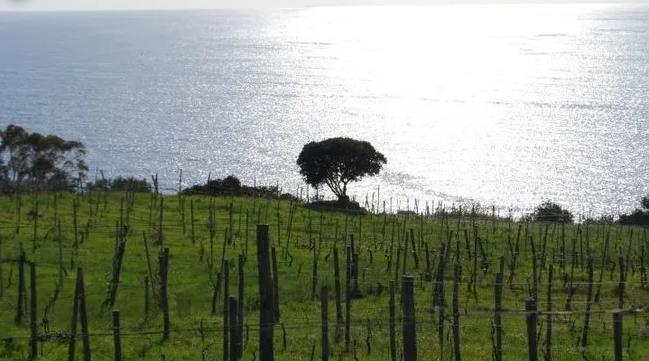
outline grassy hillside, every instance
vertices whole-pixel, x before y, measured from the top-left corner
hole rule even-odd
[[[18,298],[18,256],[21,242],[28,260],[36,264],[38,332],[41,340],[39,358],[45,360],[66,360],[77,267],[83,267],[92,357],[97,360],[113,359],[112,309],[121,311],[122,351],[126,360],[221,360],[223,352],[223,289],[219,289],[215,315],[212,311],[213,292],[225,259],[230,261],[229,295],[238,296],[238,255],[244,255],[244,360],[258,360],[259,300],[255,233],[257,224],[269,224],[271,241],[277,255],[280,318],[275,327],[275,360],[320,360],[320,287],[329,286],[329,325],[332,360],[389,360],[389,283],[405,273],[414,276],[418,352],[420,359],[448,360],[453,358],[452,310],[454,264],[458,259],[462,269],[458,300],[461,356],[466,360],[491,359],[494,286],[500,257],[504,255],[503,328],[504,360],[527,360],[527,330],[525,322],[525,300],[534,294],[534,262],[536,267],[539,310],[546,310],[549,265],[555,271],[552,292],[554,312],[552,328],[552,349],[554,360],[571,360],[585,356],[590,360],[613,360],[613,325],[610,311],[619,306],[620,256],[627,268],[623,298],[624,308],[647,305],[649,284],[644,287],[649,244],[644,229],[604,225],[520,224],[506,220],[468,214],[402,215],[369,214],[358,215],[312,210],[291,202],[252,198],[153,196],[154,195],[94,192],[82,194],[46,194],[0,198],[0,235],[2,294],[0,298],[0,359],[25,360],[29,352],[29,267],[26,271],[27,309],[22,325],[15,321]],[[346,247],[353,235],[358,261],[359,297],[351,300],[351,347],[346,353],[342,325],[337,343],[333,250],[336,246],[340,257],[340,277],[344,296]],[[624,359],[640,360],[649,353],[648,313],[624,316]],[[154,295],[159,294],[158,256],[163,248],[170,248],[168,286],[171,327],[170,341],[162,343],[162,318]],[[592,305],[587,348],[580,348],[587,302],[589,254],[593,261],[593,296],[599,292],[600,300]],[[113,271],[115,251],[119,242],[126,242],[115,305],[106,304]],[[440,321],[440,307],[433,308],[433,291],[439,268],[444,270],[444,314]],[[402,351],[400,291],[397,282],[396,335],[398,359]],[[545,347],[546,315],[539,315],[538,328],[540,358]],[[145,277],[151,280],[149,314],[145,316]],[[446,267],[438,267],[443,243],[449,248]],[[81,339],[76,339],[77,359],[81,358]],[[428,257],[431,282],[426,279]]]

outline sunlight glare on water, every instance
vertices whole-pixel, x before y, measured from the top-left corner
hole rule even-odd
[[[276,184],[294,191],[301,183],[295,160],[304,143],[332,136],[348,136],[369,140],[389,158],[384,173],[351,188],[360,199],[380,188],[383,198],[479,202],[483,204],[528,209],[548,198],[581,213],[615,213],[633,208],[641,195],[649,192],[648,153],[649,7],[601,5],[462,6],[339,8],[259,11],[203,11],[0,15],[0,53],[9,55],[0,59],[0,125],[15,122],[35,130],[78,138],[88,144],[90,164],[112,174],[148,175],[158,172],[166,187],[173,188],[181,167],[187,185],[204,181],[210,171],[214,177],[235,173],[247,182]]]

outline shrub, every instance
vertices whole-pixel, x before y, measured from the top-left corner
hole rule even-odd
[[[574,219],[573,214],[567,210],[564,209],[559,205],[550,201],[546,201],[541,204],[535,208],[535,211],[531,215],[531,220],[538,222],[547,222],[568,223],[572,223]]]
[[[637,209],[629,214],[623,214],[619,216],[618,223],[625,225],[642,225],[644,226],[649,225],[649,212],[639,209]]]
[[[640,209],[636,209],[629,214],[623,214],[619,216],[618,223],[625,225],[640,225],[645,226],[649,225],[649,196],[646,196],[641,199],[640,203],[642,208]]]
[[[146,179],[139,179],[132,177],[120,177],[122,176],[112,179],[101,179],[94,183],[89,183],[86,189],[93,190],[120,191],[124,191],[144,193],[150,193],[152,190],[152,186],[148,183]]]
[[[291,200],[298,201],[297,197],[287,193],[281,193],[278,187],[274,186],[251,186],[243,185],[239,179],[234,174],[221,179],[210,180],[205,184],[192,186],[183,190],[182,193],[186,195],[198,195],[225,196],[241,196],[260,197]]]

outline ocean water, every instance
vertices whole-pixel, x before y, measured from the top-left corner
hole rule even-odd
[[[582,214],[613,214],[632,209],[649,188],[649,6],[636,5],[467,5],[463,6],[310,8],[304,9],[44,13],[0,13],[0,127],[13,122],[34,131],[53,133],[85,142],[91,167],[103,169],[108,176],[125,175],[147,177],[157,172],[165,189],[176,189],[181,168],[185,186],[205,181],[209,173],[214,177],[235,174],[248,183],[280,184],[286,190],[294,191],[302,184],[295,161],[303,143],[332,136],[348,136],[371,141],[389,160],[383,174],[350,187],[359,200],[376,192],[404,208],[407,201],[473,202],[524,211],[548,198]]]

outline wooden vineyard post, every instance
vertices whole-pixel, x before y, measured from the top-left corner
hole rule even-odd
[[[355,298],[361,297],[361,295],[358,278],[359,276],[359,253],[353,253],[352,256],[351,269],[352,279],[351,292],[351,296]]]
[[[316,299],[317,285],[317,277],[318,263],[317,248],[314,244],[312,251],[312,270],[311,299],[314,300]]]
[[[390,339],[389,343],[390,351],[390,361],[397,361],[396,338],[396,328],[395,291],[395,282],[391,280],[389,286],[389,290],[390,294],[389,299],[389,335]]]
[[[249,232],[249,211],[250,210],[246,209],[245,218],[245,242],[244,253],[246,260],[248,256]]]
[[[223,265],[223,308],[223,360],[230,360],[230,343],[229,338],[231,334],[229,305],[230,307],[229,294],[229,276],[230,264],[229,260],[224,260]]]
[[[195,230],[194,211],[194,206],[193,199],[190,199],[190,232],[192,244],[195,244]]]
[[[453,299],[452,303],[453,319],[452,329],[453,335],[454,349],[454,353],[455,361],[461,361],[460,338],[460,334],[459,321],[460,317],[459,312],[459,288],[461,273],[461,265],[456,262],[454,270],[454,278]]]
[[[84,354],[83,361],[91,361],[91,352],[89,338],[89,333],[87,315],[85,294],[85,290],[83,274],[83,271],[80,267],[78,270],[78,274],[79,290],[78,294],[79,300],[79,317],[81,325],[82,338],[83,354]]]
[[[350,351],[351,336],[350,332],[351,330],[351,265],[352,249],[349,245],[347,248],[346,271],[346,278],[345,311],[345,331],[344,335],[345,341],[345,351],[348,352]]]
[[[620,275],[618,289],[618,308],[623,309],[624,305],[625,283],[626,269],[624,257],[620,255],[619,258],[619,269]]]
[[[428,243],[425,243],[425,255],[426,265],[425,276],[424,281],[429,282],[432,280],[431,268],[430,259],[430,255]]]
[[[418,250],[415,243],[414,231],[411,227],[410,229],[410,240],[412,248],[412,254],[413,260],[415,264],[415,269],[418,269],[419,265],[419,261],[418,256],[417,254]]]
[[[157,243],[160,247],[163,247],[163,240],[164,242],[163,233],[163,224],[164,204],[164,197],[160,197],[159,218],[159,225]]]
[[[164,342],[169,340],[170,332],[169,306],[168,303],[168,262],[169,248],[164,248],[163,252],[159,255],[160,279],[160,307],[163,314],[163,336],[162,341]],[[162,197],[161,200],[162,203]]]
[[[37,298],[36,275],[36,267],[34,262],[30,262],[30,356],[29,354],[30,360],[34,360],[37,358],[38,350],[38,341],[37,318]]]
[[[397,254],[395,267],[395,271],[394,278],[395,282],[397,282],[399,281],[400,269],[400,265],[401,249],[400,245],[397,245],[397,251],[396,249]]]
[[[537,323],[537,308],[536,303],[533,299],[529,299],[525,301],[526,321],[527,325],[528,347],[529,357],[529,361],[538,361],[537,348],[537,331],[536,327]]]
[[[4,294],[3,272],[2,269],[2,263],[1,261],[3,257],[2,256],[2,251],[3,239],[1,234],[0,237],[0,296],[1,298]]]
[[[546,307],[547,314],[546,317],[546,335],[545,344],[544,361],[552,361],[552,332],[553,330],[552,323],[553,325],[552,314],[553,307],[552,302],[552,295],[553,273],[553,264],[550,264],[548,274],[547,298]]]
[[[613,319],[614,341],[614,361],[622,361],[623,359],[622,337],[623,323],[623,311],[618,309],[613,312]]]
[[[243,340],[244,318],[244,273],[245,255],[239,255],[238,260],[238,311],[237,320],[238,322],[237,327],[238,335],[237,335],[239,343],[237,351],[238,353],[237,357],[241,358],[243,350]]]
[[[68,352],[68,360],[73,361],[75,358],[75,349],[77,333],[77,320],[79,320],[81,324],[81,331],[83,351],[83,361],[91,361],[91,352],[89,340],[89,335],[85,295],[85,291],[83,277],[83,270],[79,267],[77,270],[77,276],[73,301],[73,308],[72,319]]]
[[[113,332],[114,354],[114,361],[121,361],[122,359],[121,345],[120,326],[120,310],[112,310]]]
[[[321,288],[321,349],[322,361],[329,361],[329,352],[328,319],[328,288],[325,286]]]
[[[78,224],[78,211],[79,205],[75,198],[74,200],[73,198],[73,220],[74,242],[74,247],[75,251],[77,251],[79,247],[79,243]]]
[[[280,319],[279,296],[279,284],[278,267],[275,247],[271,247],[272,269],[273,299],[273,303],[274,323],[278,322]]]
[[[34,223],[33,227],[32,248],[32,253],[36,252],[37,244],[38,220],[39,216],[39,203],[38,199],[35,200],[34,211]]]
[[[20,245],[20,253],[18,261],[18,297],[16,307],[16,315],[15,320],[17,324],[22,324],[24,320],[26,304],[26,298],[25,273],[24,266],[26,258],[24,248],[21,242]]]
[[[239,305],[237,299],[232,296],[228,297],[229,324],[230,346],[230,360],[234,361],[238,360],[241,356],[241,338],[240,338],[238,314],[239,314]]]
[[[57,285],[62,285],[63,283],[64,275],[65,273],[63,257],[63,250],[61,230],[61,224],[59,221],[57,224],[57,238],[56,236],[58,247],[58,280]]]
[[[145,276],[144,283],[144,322],[148,321],[150,304],[149,287],[149,280],[148,276]]]
[[[343,323],[343,316],[341,298],[340,272],[339,265],[339,260],[338,249],[334,246],[333,253],[334,270],[335,288],[336,317],[335,342],[339,342],[340,338],[340,329]]]
[[[75,289],[73,299],[73,310],[71,320],[70,338],[69,342],[68,355],[68,361],[74,361],[76,336],[79,302],[80,276],[81,270],[82,269],[78,268],[77,273],[77,277],[75,285]]]
[[[404,361],[417,361],[416,329],[414,296],[414,289],[413,285],[414,281],[413,277],[409,276],[402,276],[402,290],[401,298],[403,318],[402,323],[403,345],[403,353]]]
[[[269,248],[268,225],[257,225],[257,247],[258,269],[259,288],[260,310],[259,348],[260,356],[260,361],[274,361],[273,346],[273,331],[274,317],[273,294],[273,287],[271,273]]]
[[[404,246],[402,264],[402,269],[401,274],[404,275],[407,273],[407,269],[408,251],[408,234],[407,231],[404,235],[404,240],[403,242]],[[405,227],[405,222],[404,225]]]
[[[495,290],[495,302],[494,325],[494,335],[495,339],[494,356],[495,361],[503,361],[502,336],[502,301],[503,279],[503,275],[502,271],[496,274],[496,281],[494,286]]]
[[[586,308],[584,316],[584,324],[583,328],[581,341],[582,353],[586,351],[588,337],[590,317],[592,303],[593,287],[593,279],[594,275],[593,266],[593,260],[591,256],[588,256],[587,264],[588,272],[588,286],[587,295]]]

